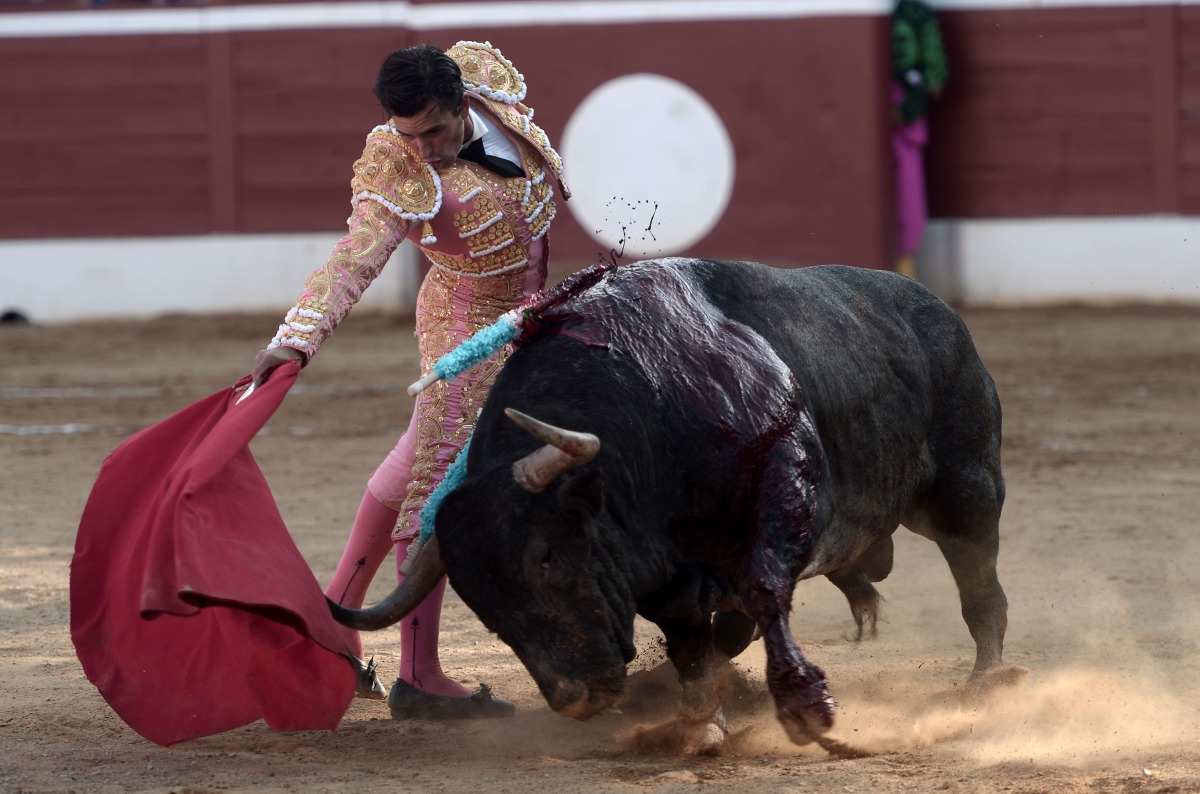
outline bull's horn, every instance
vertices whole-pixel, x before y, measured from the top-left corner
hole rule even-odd
[[[332,615],[340,623],[358,630],[377,630],[391,626],[403,619],[432,591],[446,572],[435,534],[424,545],[411,571],[394,591],[374,606],[364,609],[350,609],[335,603],[327,598]]]
[[[512,408],[504,408],[506,416],[532,435],[547,444],[512,464],[515,481],[529,492],[536,493],[543,490],[561,474],[591,461],[600,451],[600,439],[593,434],[563,429],[538,420]]]

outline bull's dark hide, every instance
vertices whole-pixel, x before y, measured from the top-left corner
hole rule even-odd
[[[1000,407],[994,387],[959,316],[917,282],[889,273],[834,266],[782,270],[746,263],[667,259],[620,266],[585,290],[548,309],[538,330],[507,361],[477,422],[464,483],[447,497],[437,518],[436,535],[453,587],[486,624],[517,652],[553,709],[583,719],[610,706],[622,690],[636,613],[661,626],[684,685],[684,714],[702,724],[719,708],[710,681],[713,613],[730,610],[752,617],[766,643],[768,685],[788,735],[801,744],[830,729],[834,707],[821,670],[806,660],[788,628],[792,588],[799,579],[825,574],[847,595],[857,624],[873,628],[878,594],[874,587],[891,569],[891,535],[900,524],[937,542],[958,584],[965,619],[977,646],[974,676],[1000,665],[1007,606],[995,569],[1004,486],[1000,465]],[[506,407],[601,440],[600,454],[536,494],[514,483],[512,465],[541,444],[505,417]]]

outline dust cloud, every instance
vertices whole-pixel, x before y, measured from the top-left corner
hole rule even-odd
[[[1018,762],[1085,768],[1121,760],[1134,761],[1154,753],[1200,743],[1200,709],[1183,701],[1176,689],[1150,677],[1134,678],[1115,671],[1077,667],[1033,672],[1026,676],[1020,671],[1010,677],[1012,681],[983,688],[962,684],[943,686],[914,675],[882,675],[863,680],[834,682],[833,689],[839,705],[835,726],[828,735],[865,754],[884,755],[936,749],[985,765]],[[735,755],[782,754],[821,754],[815,747],[795,748],[785,739],[768,698],[761,698],[754,709],[740,713],[734,705],[733,734],[729,749]],[[738,674],[761,680],[762,670],[756,665]]]

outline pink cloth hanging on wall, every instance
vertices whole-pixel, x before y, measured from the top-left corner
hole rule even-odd
[[[897,123],[892,127],[890,136],[894,168],[896,241],[897,256],[913,256],[919,248],[928,220],[924,157],[924,151],[929,141],[928,121],[923,117],[909,124]],[[890,97],[893,106],[897,105],[903,96],[903,89],[893,81]]]

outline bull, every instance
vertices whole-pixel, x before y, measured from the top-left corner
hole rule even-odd
[[[976,646],[973,682],[1001,667],[1008,603],[997,577],[998,525],[1006,489],[1001,469],[1001,410],[995,386],[958,314],[917,282],[888,272],[830,265],[785,271],[756,264],[663,258],[620,266],[544,313],[534,334],[510,355],[478,419],[462,483],[444,498],[436,517],[436,532],[401,585],[379,605],[362,611],[330,606],[339,620],[358,629],[379,629],[407,615],[443,574],[484,625],[514,650],[555,712],[582,720],[611,708],[622,693],[637,614],[659,626],[682,687],[681,724],[711,727],[721,723],[713,660],[738,653],[760,632],[765,644],[767,685],[784,731],[798,745],[822,739],[833,723],[835,706],[822,670],[805,658],[788,625],[795,583],[823,574],[845,594],[860,632],[874,628],[880,597],[875,585],[892,571],[892,535],[900,524],[936,543],[956,581],[963,617]]]

